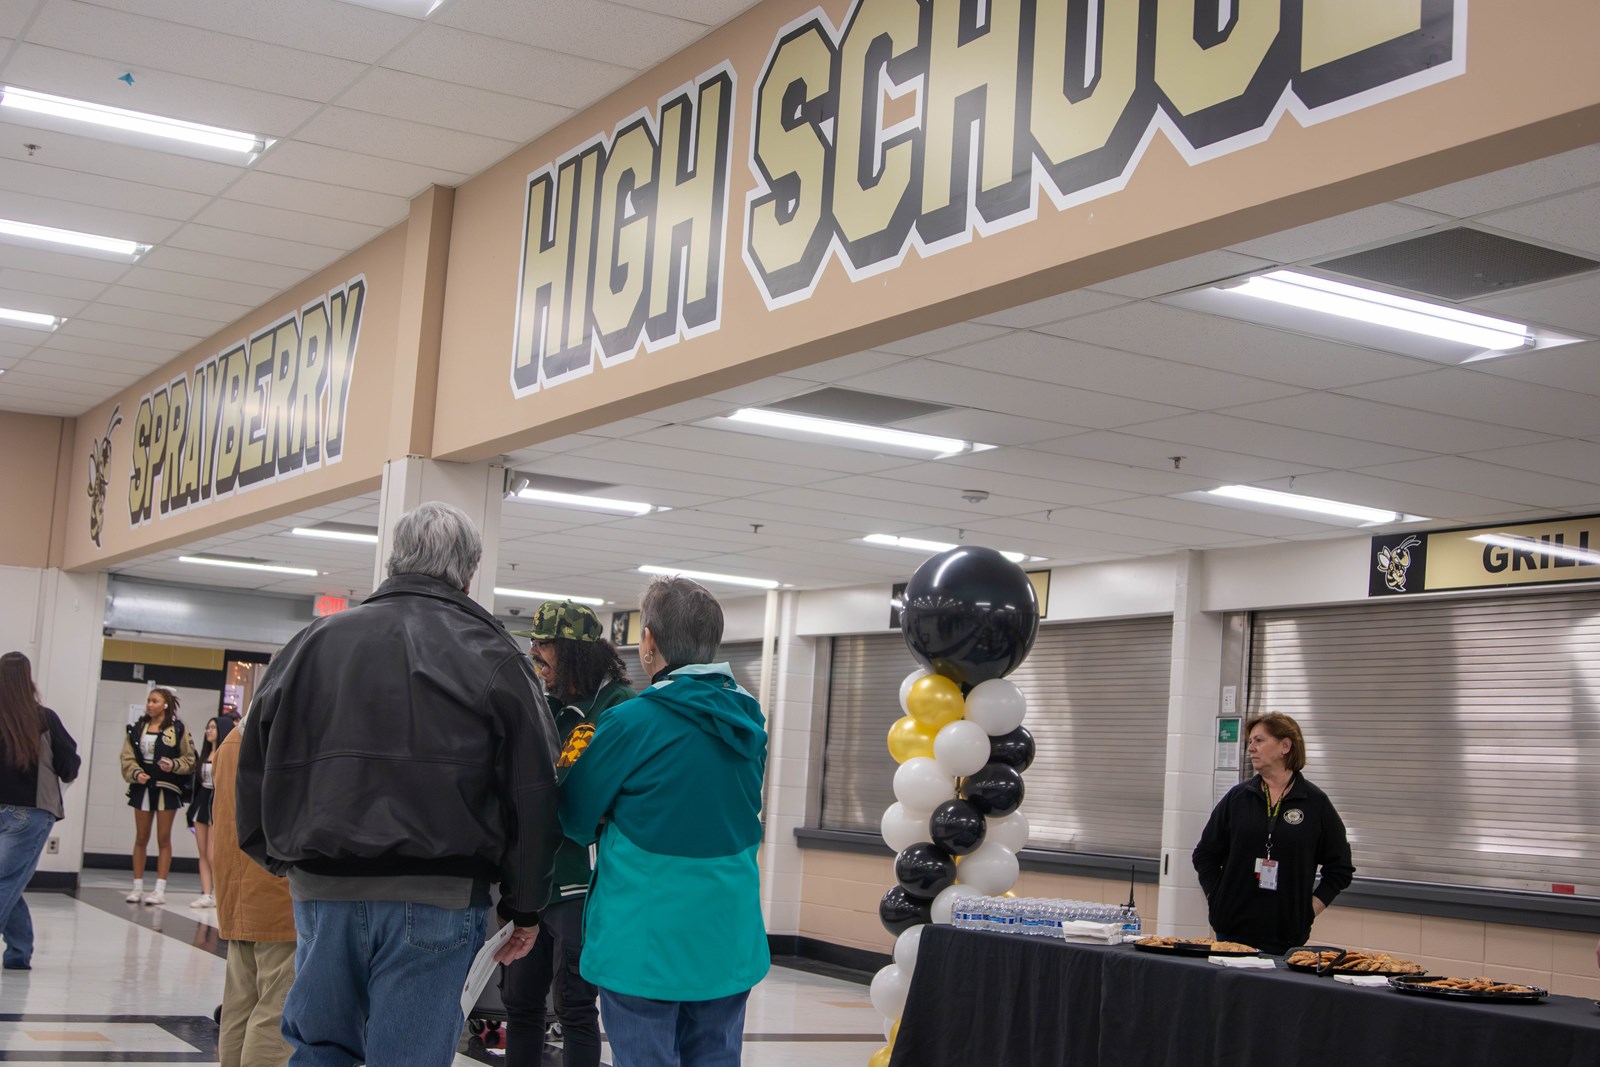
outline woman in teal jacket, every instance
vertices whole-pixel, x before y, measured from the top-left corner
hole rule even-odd
[[[561,809],[564,833],[581,844],[600,843],[586,911],[581,974],[600,989],[602,1016],[618,1067],[736,1067],[740,1060],[745,1002],[771,965],[760,903],[757,855],[761,838],[760,810],[767,737],[758,702],[734,681],[728,664],[713,662],[722,636],[723,612],[712,594],[693,581],[673,577],[653,581],[642,598],[640,658],[653,683],[641,695],[608,711],[563,783]]]

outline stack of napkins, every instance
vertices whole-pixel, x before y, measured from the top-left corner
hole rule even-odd
[[[1275,969],[1276,963],[1271,959],[1259,956],[1229,957],[1212,955],[1208,957],[1209,961],[1214,964],[1225,967],[1251,969]]]
[[[1062,940],[1113,944],[1121,941],[1122,925],[1118,923],[1104,923],[1088,921],[1064,921],[1061,927]]]
[[[1387,987],[1389,978],[1379,975],[1334,975],[1334,981],[1355,986],[1372,987]]]

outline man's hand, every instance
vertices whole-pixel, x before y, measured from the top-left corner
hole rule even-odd
[[[494,958],[499,964],[507,965],[528,954],[535,942],[538,932],[538,927],[525,927],[519,926],[514,928],[508,940],[496,951]]]
[[[1319,898],[1313,896],[1313,909],[1314,917],[1319,916],[1326,910],[1327,905]]]

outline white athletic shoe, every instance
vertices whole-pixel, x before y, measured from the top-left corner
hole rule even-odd
[[[143,904],[147,906],[158,906],[166,904],[166,898],[163,892],[157,891],[153,891],[146,894],[143,899]]]
[[[208,894],[196,898],[190,902],[189,907],[196,909],[210,909],[216,907],[214,897]]]
[[[139,904],[142,900],[144,895],[143,890],[139,888],[134,888],[125,898],[125,902],[135,904]]]

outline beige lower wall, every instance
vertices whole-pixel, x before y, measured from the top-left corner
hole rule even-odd
[[[1316,943],[1389,952],[1418,961],[1434,973],[1468,977],[1485,974],[1500,980],[1530,983],[1560,994],[1600,999],[1600,972],[1596,959],[1597,934],[1549,930],[1478,921],[1450,919],[1342,907],[1337,904],[1317,919],[1312,935]],[[890,858],[808,848],[804,855],[799,934],[830,943],[882,953],[890,952],[894,941],[877,920],[877,902],[894,880]],[[1127,901],[1127,881],[1024,871],[1014,891],[1020,896],[1053,897],[1120,903]],[[1138,884],[1134,895],[1145,927],[1153,930],[1156,919],[1156,885]]]

